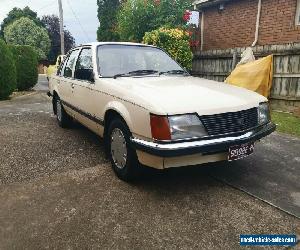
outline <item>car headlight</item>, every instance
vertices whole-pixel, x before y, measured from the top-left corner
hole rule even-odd
[[[183,139],[187,139],[203,137],[208,135],[202,123],[197,115],[190,114],[184,115],[167,116],[163,116],[151,114],[150,118],[152,137],[156,140],[166,140],[164,141]]]
[[[267,103],[261,103],[258,108],[258,124],[261,125],[265,124],[269,122],[270,122],[270,115],[269,104]]]
[[[202,123],[197,115],[179,115],[175,116],[170,116],[168,117],[170,129],[171,137],[172,140],[183,139],[199,137],[202,137],[208,135]]]

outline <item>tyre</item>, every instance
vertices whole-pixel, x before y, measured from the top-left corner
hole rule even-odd
[[[62,105],[61,101],[59,97],[56,97],[54,100],[55,109],[54,112],[56,112],[56,115],[59,126],[63,128],[67,128],[71,126],[72,122],[72,118],[66,113]]]
[[[112,167],[116,175],[122,180],[127,182],[135,180],[140,174],[141,167],[140,166],[135,149],[130,146],[130,136],[131,134],[127,126],[123,120],[117,118],[112,120],[109,126],[107,134],[107,147],[108,155],[112,165]]]

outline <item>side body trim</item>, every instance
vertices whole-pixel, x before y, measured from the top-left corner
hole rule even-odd
[[[73,110],[81,115],[82,115],[91,120],[101,125],[102,126],[104,126],[104,120],[92,115],[92,114],[86,112],[66,102],[62,100],[61,100],[63,105],[64,105]]]

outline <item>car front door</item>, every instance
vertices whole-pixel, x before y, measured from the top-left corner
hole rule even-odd
[[[80,52],[75,66],[74,79],[73,84],[74,82],[74,97],[77,101],[78,115],[77,113],[76,119],[95,132],[99,134],[102,128],[100,119],[96,118],[95,111],[98,107],[98,101],[101,94],[95,90],[94,73],[92,55],[92,49],[89,47],[83,47]]]
[[[59,92],[59,96],[65,106],[76,105],[76,100],[74,100],[74,93],[73,95],[74,89],[74,75],[75,63],[78,56],[80,50],[76,48],[76,50],[71,51],[66,59],[63,67],[60,73],[60,83],[58,87]]]

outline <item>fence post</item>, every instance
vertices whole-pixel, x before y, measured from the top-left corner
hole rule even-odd
[[[233,57],[232,66],[232,70],[234,70],[235,66],[236,68],[237,60],[237,52],[235,48],[233,51]]]

